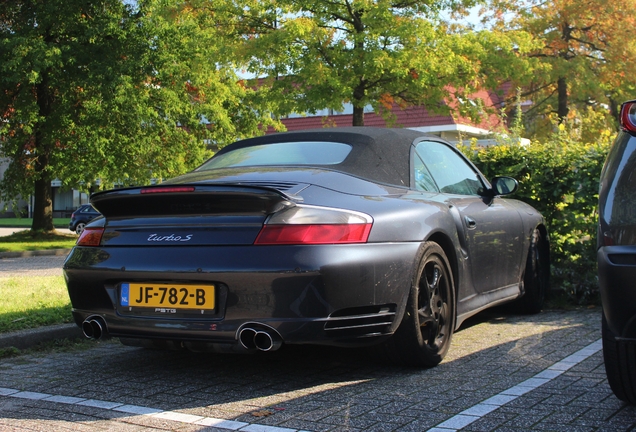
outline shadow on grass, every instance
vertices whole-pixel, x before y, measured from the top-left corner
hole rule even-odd
[[[67,234],[63,234],[56,231],[48,232],[39,231],[23,230],[7,236],[0,237],[0,252],[13,252],[37,250],[56,249],[66,249],[74,246],[77,239],[77,235],[71,233]]]
[[[0,314],[0,333],[4,333],[50,325],[69,323],[73,322],[70,302],[65,305],[54,307],[46,307],[17,312],[8,312]]]

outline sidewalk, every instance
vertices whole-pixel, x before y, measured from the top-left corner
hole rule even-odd
[[[7,227],[0,227],[0,237],[3,236],[7,236],[19,231],[21,231],[27,229],[27,228]]]
[[[0,259],[0,278],[4,277],[27,276],[62,276],[62,267],[67,255],[62,253],[56,254],[51,253],[49,254],[28,256],[26,257],[8,257]]]

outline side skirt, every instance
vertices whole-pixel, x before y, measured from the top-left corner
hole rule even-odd
[[[458,312],[455,329],[458,329],[465,320],[478,313],[488,308],[508,302],[517,299],[520,294],[520,288],[519,284],[509,285],[489,292],[476,295],[463,300],[457,304]]]

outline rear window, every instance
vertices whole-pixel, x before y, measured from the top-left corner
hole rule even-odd
[[[309,165],[335,165],[341,163],[351,151],[352,146],[348,144],[332,142],[285,142],[239,148],[228,152],[217,155],[196,170],[208,170],[220,168],[251,166]]]

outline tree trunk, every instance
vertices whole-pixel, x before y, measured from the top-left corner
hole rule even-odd
[[[620,115],[620,103],[617,102],[614,98],[615,97],[609,97],[610,112],[612,116],[612,117],[616,119],[618,125],[620,125],[620,120],[621,122]]]
[[[353,91],[353,100],[351,101],[353,105],[353,117],[352,126],[364,126],[364,106],[363,102],[365,98],[366,92],[365,84],[364,79],[361,78],[359,83],[356,86]]]
[[[35,181],[33,220],[31,228],[32,231],[40,230],[49,231],[54,230],[53,219],[52,191],[51,180],[44,171],[41,178]]]
[[[45,135],[42,123],[40,123],[36,126],[35,139],[35,150],[36,154],[35,171],[37,175],[34,187],[34,199],[33,220],[31,230],[34,231],[38,230],[51,231],[54,229],[53,220],[53,208],[52,197],[51,176],[48,170],[50,159],[50,147],[51,137]],[[45,71],[42,75],[42,81],[36,86],[37,98],[37,102],[39,109],[39,114],[43,118],[42,122],[46,123],[47,117],[51,114],[54,97],[48,85],[48,76]]]
[[[568,94],[567,83],[566,78],[560,77],[557,82],[558,88],[558,104],[557,111],[559,123],[562,123],[567,117],[569,112],[568,103]]]
[[[364,107],[360,107],[354,106],[353,111],[353,117],[352,126],[364,126]]]

